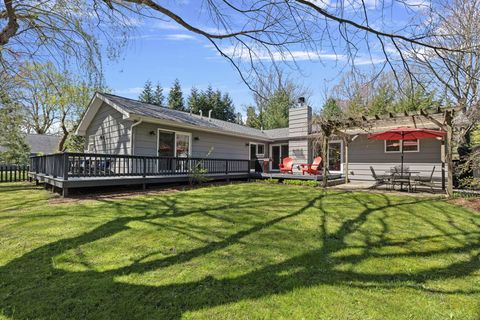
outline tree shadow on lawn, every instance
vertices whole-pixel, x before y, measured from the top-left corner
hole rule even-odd
[[[355,216],[344,219],[335,231],[328,231],[329,219],[335,219],[328,211],[324,202],[326,198],[338,196],[341,202],[341,194],[321,194],[314,197],[298,210],[253,225],[217,241],[159,260],[147,261],[143,258],[127,266],[112,270],[73,272],[55,268],[53,261],[54,257],[70,249],[112,236],[128,229],[127,224],[136,221],[163,225],[156,220],[165,217],[181,217],[193,214],[202,214],[205,208],[186,210],[179,208],[175,198],[163,200],[157,212],[136,216],[124,216],[125,212],[152,206],[148,201],[136,200],[131,203],[110,202],[119,212],[119,217],[101,225],[87,233],[45,245],[9,262],[0,268],[0,308],[4,315],[17,319],[45,318],[52,319],[79,318],[131,319],[135,318],[178,319],[186,312],[277,294],[287,293],[298,288],[306,288],[322,284],[363,288],[396,288],[401,287],[446,294],[478,294],[478,291],[446,290],[429,289],[422,285],[428,281],[468,276],[480,269],[480,253],[472,254],[468,260],[453,262],[444,267],[434,267],[413,273],[407,272],[380,272],[364,273],[352,270],[340,270],[337,265],[348,263],[357,264],[371,257],[415,257],[454,253],[469,254],[479,247],[480,233],[455,226],[455,232],[446,231],[435,223],[412,211],[410,206],[428,202],[431,200],[407,199],[393,203],[383,195],[383,205],[373,205],[358,196],[349,195],[363,209]],[[316,208],[320,215],[319,237],[323,246],[279,263],[269,265],[233,278],[219,279],[208,276],[198,281],[157,286],[151,286],[119,282],[117,277],[134,273],[140,273],[180,264],[241,242],[246,237],[303,214],[310,208]],[[373,214],[398,208],[411,215],[424,220],[440,233],[437,235],[396,240],[389,240],[387,236],[389,232],[388,213],[375,217],[380,220],[381,232],[376,241],[362,227]],[[470,238],[454,247],[396,253],[376,253],[375,249],[387,246],[403,246],[437,237],[445,239],[457,239],[461,236]],[[261,201],[243,199],[231,204],[208,207],[210,211],[228,209],[255,209]],[[338,256],[340,251],[356,247],[345,240],[354,233],[365,236],[365,244],[357,247],[363,249],[361,253]],[[189,234],[189,229],[179,230],[184,234]]]

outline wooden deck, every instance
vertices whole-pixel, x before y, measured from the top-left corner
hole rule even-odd
[[[134,156],[124,155],[76,153],[60,153],[51,155],[31,157],[29,176],[35,181],[54,188],[59,188],[64,197],[68,195],[69,189],[76,188],[139,185],[145,187],[150,184],[173,183],[183,183],[189,181],[201,172],[201,176],[206,178],[210,181],[237,179],[250,179],[250,160],[199,158],[169,157]]]
[[[224,181],[244,179],[272,179],[285,180],[289,179],[322,181],[322,175],[311,175],[253,172],[251,167],[256,167],[248,160],[226,159],[214,159],[136,156],[104,154],[70,153],[60,153],[46,156],[36,156],[31,158],[30,170],[28,174],[31,179],[46,186],[59,189],[63,196],[67,196],[70,189],[99,187],[136,185],[144,188],[148,185],[178,183],[187,183],[195,176],[195,172],[202,171],[201,176],[211,181]],[[329,183],[341,182],[341,174],[330,174]]]

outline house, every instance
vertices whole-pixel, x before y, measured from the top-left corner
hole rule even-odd
[[[30,148],[30,155],[49,154],[54,153],[58,151],[58,148],[61,137],[57,135],[39,134],[26,134],[26,141]]]
[[[61,137],[57,135],[39,134],[33,134],[27,133],[29,134],[25,134],[25,142],[29,145],[30,149],[30,154],[31,156],[43,154],[48,154],[55,153],[58,149],[59,142]],[[6,149],[0,145],[0,153]]]
[[[261,130],[219,120],[206,115],[177,111],[106,93],[95,93],[76,133],[85,137],[85,151],[90,153],[144,156],[213,158],[246,160],[263,159],[270,159],[268,170],[273,172],[279,169],[279,164],[284,157],[290,156],[295,159],[295,170],[299,172],[298,164],[309,163],[320,152],[314,142],[319,130],[312,125],[312,109],[301,100],[297,106],[289,110],[289,127],[270,130]],[[443,115],[440,109],[428,118],[421,114],[416,113],[393,116],[364,118],[362,126],[346,128],[342,135],[332,136],[329,141],[329,156],[326,162],[331,173],[349,174],[350,180],[372,180],[370,165],[377,171],[384,172],[399,164],[402,145],[397,141],[368,140],[368,134],[402,126],[413,126],[423,128],[438,129],[438,123],[443,121]],[[429,140],[409,141],[404,144],[405,166],[424,175],[429,175],[434,165],[437,169],[433,175],[438,179],[445,175],[445,144],[443,140],[427,139]]]

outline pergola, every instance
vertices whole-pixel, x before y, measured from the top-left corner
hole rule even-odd
[[[391,113],[383,115],[369,116],[364,116],[357,118],[350,118],[343,121],[332,120],[313,123],[314,132],[310,135],[311,139],[322,139],[322,151],[324,159],[328,152],[328,142],[331,137],[341,138],[344,143],[345,184],[349,182],[349,143],[353,141],[359,135],[385,131],[391,129],[407,126],[416,128],[439,129],[448,133],[442,141],[442,188],[447,191],[448,196],[453,194],[453,121],[455,114],[461,110],[461,108],[438,108],[436,109],[424,110],[400,113]],[[328,174],[325,170],[324,177]]]

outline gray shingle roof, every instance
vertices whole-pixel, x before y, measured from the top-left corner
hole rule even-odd
[[[50,153],[54,153],[58,151],[58,146],[61,136],[52,135],[32,134],[26,134],[26,143],[30,146],[31,152],[36,154],[39,153],[49,154]]]
[[[256,137],[263,140],[267,140],[281,138],[285,138],[285,132],[288,137],[288,128],[275,129],[271,130],[261,130],[234,123],[229,122],[212,118],[210,119],[205,115],[202,117],[198,115],[162,107],[127,98],[105,93],[97,93],[127,112],[135,115],[178,122],[180,124],[186,124],[208,129],[223,131],[227,133],[231,133],[253,137]]]
[[[26,134],[25,137],[26,143],[30,146],[30,150],[31,154],[37,154],[39,153],[48,154],[57,152],[59,142],[61,137],[56,135],[36,134]],[[4,147],[0,146],[0,153],[7,149]]]
[[[280,128],[276,129],[264,130],[264,133],[270,138],[275,140],[286,139],[284,140],[288,139],[289,133],[289,129],[287,128]]]

